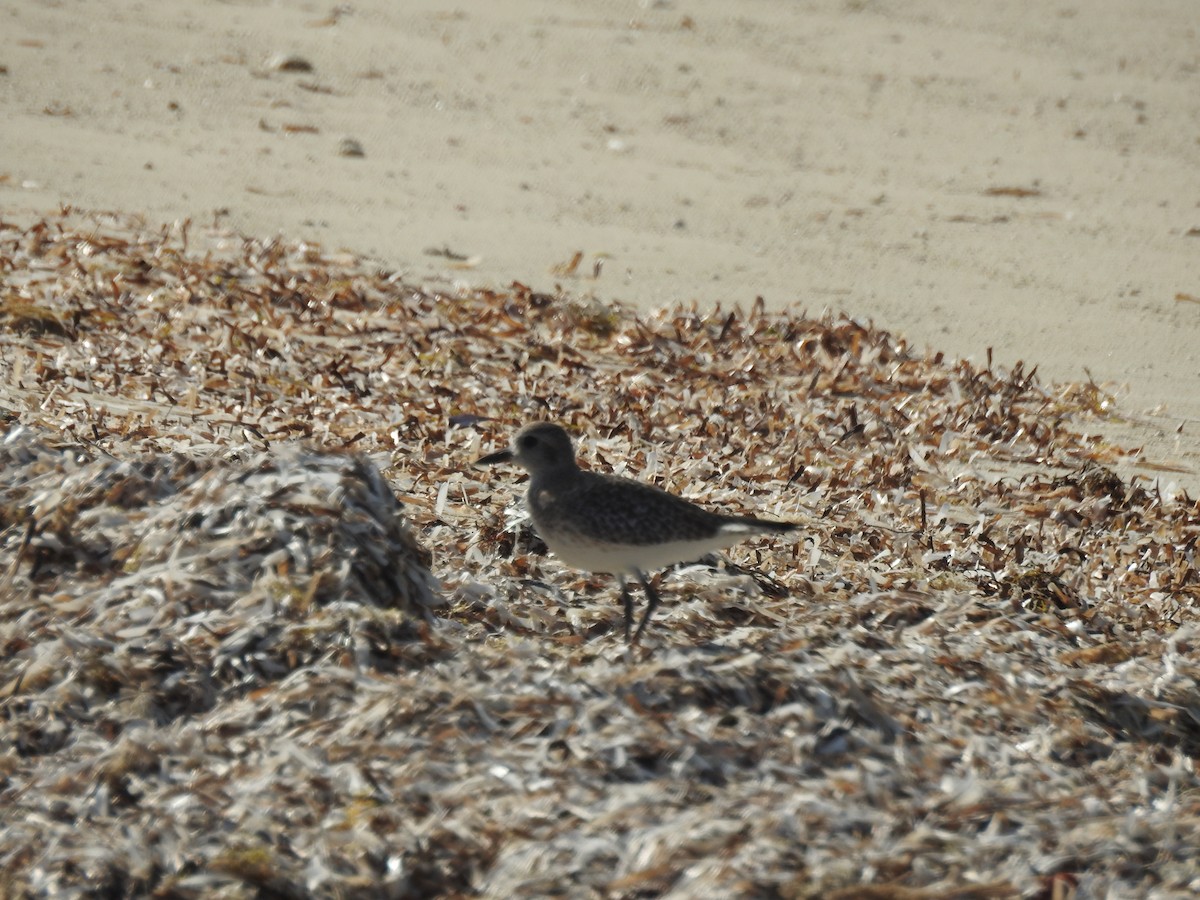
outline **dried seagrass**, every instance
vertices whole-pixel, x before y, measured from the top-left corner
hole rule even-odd
[[[11,438],[0,473],[0,894],[160,893],[165,896],[745,896],[824,897],[1194,896],[1200,838],[1197,505],[1162,472],[1097,436],[1111,400],[1097,384],[1043,385],[1033,369],[954,363],[845,315],[677,308],[646,315],[567,293],[414,284],[369,262],[307,244],[252,240],[184,225],[153,231],[113,216],[67,214],[24,228],[0,223],[0,401]],[[802,541],[747,546],[666,579],[653,656],[625,655],[620,605],[608,581],[561,568],[528,529],[514,487],[468,465],[528,419],[562,420],[578,436],[581,465],[639,477],[716,507],[804,521]],[[425,568],[444,585],[448,606],[437,606]],[[399,495],[412,538],[397,525],[391,495]],[[335,455],[284,449],[296,437]],[[386,489],[361,457],[379,461]]]

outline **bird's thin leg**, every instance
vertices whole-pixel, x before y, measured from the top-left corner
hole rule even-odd
[[[635,646],[638,642],[647,626],[653,612],[660,602],[659,596],[643,572],[639,570],[634,570],[637,577],[644,590],[648,601],[646,610],[629,646]]]
[[[627,582],[624,576],[620,575],[618,576],[621,589],[621,597],[624,609],[625,635],[627,643],[629,643],[633,619],[633,601],[629,591]]]

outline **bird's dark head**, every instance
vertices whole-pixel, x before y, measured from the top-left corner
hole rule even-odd
[[[484,465],[505,462],[513,462],[533,473],[545,473],[576,468],[574,452],[570,437],[565,430],[556,424],[543,422],[525,426],[514,437],[510,448],[487,455],[477,460],[475,465]]]

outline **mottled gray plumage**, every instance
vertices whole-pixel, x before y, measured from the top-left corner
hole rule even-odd
[[[635,576],[647,592],[648,608],[631,641],[636,644],[659,601],[644,572],[693,559],[730,546],[754,534],[786,532],[796,528],[797,524],[713,513],[655,486],[612,475],[585,471],[578,468],[570,438],[562,428],[552,423],[536,423],[519,430],[510,448],[480,458],[477,465],[513,461],[530,471],[527,504],[536,529],[553,553],[566,564],[589,571],[614,573],[620,578],[628,638],[632,622],[632,604],[625,577]]]

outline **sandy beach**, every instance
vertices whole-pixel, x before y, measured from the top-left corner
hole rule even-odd
[[[1200,882],[1197,503],[1200,492],[1200,24],[1194,2],[696,2],[312,3],[54,0],[0,9],[0,896],[340,897],[344,896],[938,898],[1195,896]],[[522,521],[520,472],[476,467],[532,415],[569,426],[583,467],[647,480],[715,509],[800,527],[653,577],[664,600],[638,649],[626,645],[615,579],[563,565]]]
[[[917,3],[902,12],[878,3],[755,4],[732,14],[718,2],[520,2],[463,7],[440,3],[163,3],[153,7],[86,1],[12,6],[1,13],[0,99],[7,123],[0,156],[0,196],[7,216],[31,217],[61,205],[141,213],[151,222],[218,220],[248,234],[279,234],[372,255],[417,277],[564,288],[645,307],[681,301],[748,305],[759,294],[773,305],[848,311],[950,355],[1036,365],[1047,379],[1110,382],[1133,429],[1121,437],[1195,484],[1195,433],[1200,421],[1200,98],[1197,23],[1189,3],[1161,2],[1137,9],[1115,0],[1069,6]],[[577,251],[584,255],[571,276],[561,273]]]
[[[1034,365],[1046,379],[1105,383],[1119,399],[1111,434],[1157,465],[1130,468],[1145,478],[1196,486],[1196,432],[1200,427],[1200,39],[1190,3],[1160,2],[1134,7],[1116,0],[1050,8],[1033,1],[1006,4],[756,3],[731,12],[719,2],[515,2],[502,4],[177,2],[154,5],[81,1],[11,6],[0,13],[0,102],[7,122],[0,152],[0,201],[7,217],[30,218],[63,205],[142,214],[151,223],[219,221],[247,234],[287,236],[372,255],[416,278],[503,286],[515,281],[649,307],[681,301],[747,305],[760,295],[771,305],[847,311],[954,357]]]

